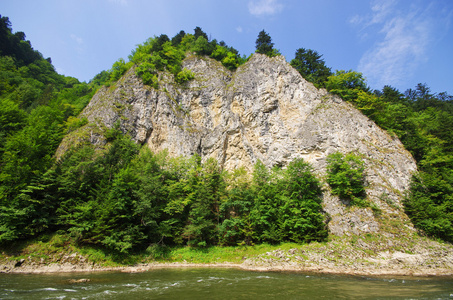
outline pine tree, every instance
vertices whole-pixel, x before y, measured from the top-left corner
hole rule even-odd
[[[280,55],[279,51],[273,48],[274,44],[269,34],[262,30],[259,34],[257,39],[256,42],[256,51],[254,52],[264,54],[270,57]]]

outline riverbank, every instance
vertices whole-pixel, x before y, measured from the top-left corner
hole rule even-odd
[[[285,264],[259,265],[252,265],[245,263],[240,264],[228,263],[211,263],[207,264],[195,263],[150,263],[131,266],[106,267],[95,265],[75,265],[67,263],[60,264],[58,263],[54,263],[47,265],[25,265],[21,267],[10,267],[3,265],[0,266],[0,273],[27,274],[69,273],[104,272],[117,272],[136,273],[159,269],[200,268],[229,268],[261,272],[295,272],[340,275],[367,276],[403,276],[426,277],[440,276],[453,277],[453,269],[438,268],[434,269],[428,268],[373,268],[369,267],[357,268],[334,267],[325,265],[309,266],[302,264]]]
[[[9,255],[3,252],[0,258],[0,273],[32,273],[87,272],[112,271],[121,272],[143,272],[160,268],[232,268],[255,271],[304,272],[331,274],[378,276],[453,276],[453,248],[451,244],[440,243],[426,238],[416,237],[403,243],[388,239],[380,239],[375,236],[368,236],[360,237],[349,237],[337,238],[325,243],[312,243],[303,245],[287,244],[276,246],[264,245],[245,247],[215,247],[207,249],[199,249],[181,248],[169,250],[165,255],[156,259],[156,254],[146,254],[132,259],[128,262],[114,262],[109,258],[100,259],[98,254],[94,255],[68,245],[64,245],[59,248],[44,246],[29,245],[13,255]],[[38,251],[48,252],[43,254]]]

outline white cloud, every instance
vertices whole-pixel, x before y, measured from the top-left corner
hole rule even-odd
[[[83,39],[74,34],[71,34],[70,37],[76,44],[75,46],[76,52],[80,54],[84,53],[85,49],[85,44]]]
[[[122,5],[123,6],[127,6],[128,4],[128,0],[109,0],[107,1]]]
[[[362,38],[367,38],[369,35],[364,31],[374,24],[378,24],[384,22],[385,22],[387,16],[391,15],[392,12],[394,12],[394,7],[397,3],[396,0],[381,0],[379,1],[374,1],[371,7],[372,13],[365,15],[356,15],[350,18],[349,22],[354,25],[360,26],[360,34]]]
[[[241,26],[237,26],[239,27],[236,27],[236,31],[240,33],[244,32],[243,31],[243,28]]]
[[[370,19],[370,24],[375,24],[383,22],[385,22],[386,18],[394,12],[395,6],[397,2],[396,0],[382,0],[380,1],[375,1],[373,6],[371,8],[373,12],[373,15],[371,21]]]
[[[83,45],[83,39],[79,37],[74,34],[71,34],[70,36],[72,40],[73,40],[79,45]]]
[[[426,61],[426,51],[438,33],[440,19],[438,14],[428,5],[424,7],[414,6],[398,10],[396,6],[396,1],[392,0],[383,0],[373,2],[371,9],[372,13],[366,16],[355,16],[349,21],[353,24],[359,26],[359,34],[364,38],[368,38],[371,36],[379,36],[372,48],[365,52],[361,58],[359,63],[358,70],[366,76],[370,85],[375,88],[380,88],[386,84],[394,86],[403,83],[406,78],[411,77],[418,66],[422,63]]]
[[[283,9],[283,4],[279,3],[278,4],[278,0],[253,0],[249,2],[248,7],[250,13],[255,16],[273,15],[282,11]]]

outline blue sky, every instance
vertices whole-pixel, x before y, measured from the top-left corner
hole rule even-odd
[[[371,89],[380,89],[385,85],[396,87],[402,92],[409,88],[414,88],[417,83],[427,83],[432,92],[453,93],[453,0],[231,0],[37,0],[0,0],[0,15],[9,17],[14,31],[23,31],[33,47],[47,57],[51,57],[54,65],[59,73],[77,78],[82,81],[88,81],[101,71],[109,69],[118,58],[126,59],[136,45],[144,42],[147,38],[165,33],[171,38],[181,30],[191,34],[196,26],[200,26],[212,39],[222,40],[248,56],[255,51],[255,43],[258,33],[263,29],[271,36],[276,48],[290,61],[298,48],[312,49],[322,54],[327,66],[335,70],[355,70],[363,73]]]

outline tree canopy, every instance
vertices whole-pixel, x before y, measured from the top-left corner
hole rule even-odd
[[[77,124],[76,117],[92,96],[97,87],[80,82],[76,79],[57,74],[49,59],[44,59],[40,53],[33,49],[30,42],[25,40],[25,33],[12,33],[11,25],[7,17],[1,17],[0,24],[1,55],[0,60],[0,195],[0,239],[1,243],[39,234],[54,227],[55,218],[54,213],[56,202],[51,201],[46,193],[53,193],[52,187],[48,184],[52,173],[48,170],[55,164],[54,153],[65,133]]]
[[[290,64],[307,80],[314,84],[318,87],[325,87],[325,83],[327,82],[329,76],[332,75],[331,69],[326,66],[324,61],[319,53],[311,49],[299,48],[295,54],[295,58],[291,60]]]
[[[130,62],[126,63],[123,59],[117,62],[120,66],[121,72],[115,73],[115,64],[112,73],[121,75],[134,64],[136,65],[136,74],[142,79],[145,84],[158,88],[159,85],[157,71],[169,71],[175,78],[176,82],[181,84],[194,78],[194,75],[187,70],[183,70],[181,66],[182,61],[186,56],[186,52],[191,52],[201,56],[209,56],[221,62],[227,68],[231,70],[235,69],[241,64],[245,62],[245,57],[240,57],[236,49],[227,46],[224,42],[218,43],[217,40],[208,40],[208,36],[200,27],[196,27],[193,34],[188,34],[183,31],[181,31],[170,40],[165,34],[158,37],[149,38],[145,43],[138,45],[129,57]],[[118,79],[116,75],[110,78],[113,82]]]

